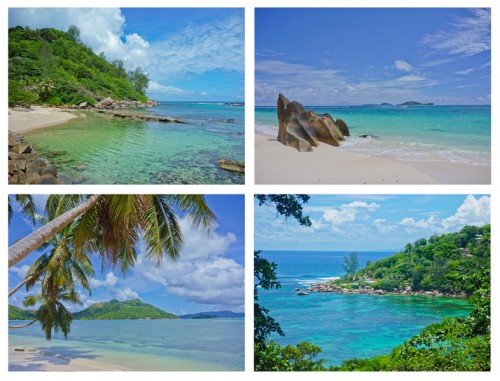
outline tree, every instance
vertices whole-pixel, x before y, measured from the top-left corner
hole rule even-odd
[[[135,89],[140,92],[143,93],[145,92],[149,85],[149,78],[147,73],[143,72],[141,67],[137,67],[134,71],[130,71],[128,74],[128,78],[130,82],[134,85]]]
[[[348,255],[344,256],[342,266],[345,272],[348,277],[352,277],[356,272],[359,267],[358,254],[357,252],[350,252]]]
[[[81,43],[80,35],[80,31],[78,27],[74,25],[71,25],[68,30],[67,32],[69,36],[73,41],[77,43]]]
[[[216,217],[205,203],[202,195],[50,195],[46,207],[48,215],[55,216],[51,221],[9,247],[9,267],[13,266],[52,237],[64,227],[81,216],[78,226],[75,231],[74,246],[75,250],[85,250],[99,253],[104,261],[111,264],[119,264],[123,272],[135,263],[136,256],[135,245],[141,235],[146,245],[146,257],[155,261],[158,266],[163,257],[177,258],[181,251],[183,238],[174,208],[185,214],[193,226],[201,229],[208,233],[213,229]]]

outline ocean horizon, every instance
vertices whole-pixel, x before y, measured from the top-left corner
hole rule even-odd
[[[242,102],[202,102],[160,101],[158,107],[133,109],[127,111],[155,116],[171,117],[185,119],[187,124],[165,123],[153,121],[127,120],[93,112],[81,112],[82,117],[73,119],[63,124],[32,131],[25,136],[28,143],[32,144],[41,157],[46,157],[59,171],[67,174],[83,184],[244,184],[244,176],[221,169],[217,164],[218,160],[225,159],[244,162],[244,107]]]
[[[305,289],[312,283],[325,282],[345,275],[342,266],[343,257],[352,251],[289,251],[263,250],[261,256],[277,264],[277,276],[281,285],[281,289],[265,290],[259,289],[259,301],[262,306],[269,309],[269,314],[278,321],[285,334],[284,338],[272,333],[270,338],[282,345],[295,345],[301,341],[308,341],[320,347],[322,351],[317,358],[325,359],[327,365],[339,365],[345,360],[356,358],[365,358],[387,354],[396,346],[420,332],[426,326],[439,322],[445,317],[467,316],[471,308],[465,298],[459,298],[395,295],[377,295],[310,293],[306,296],[297,296],[296,288]],[[365,267],[367,260],[372,262],[391,256],[396,251],[357,251],[360,268]]]
[[[312,109],[319,114],[328,113],[335,119],[341,118],[348,124],[351,136],[341,143],[340,149],[362,154],[405,161],[440,161],[487,166],[491,166],[491,106],[462,105],[458,106],[441,105],[425,106],[375,105],[361,105],[359,106],[305,106],[308,110]],[[275,106],[256,106],[255,111],[255,132],[269,136],[277,137],[278,131],[277,110]],[[369,137],[359,137],[365,134]]]

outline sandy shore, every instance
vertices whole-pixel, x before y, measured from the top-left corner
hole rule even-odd
[[[19,346],[9,346],[9,371],[121,371],[134,370],[121,366],[116,366],[101,363],[90,356],[82,353],[79,357],[58,354],[57,351],[51,352],[41,352],[35,349]]]
[[[279,142],[273,137],[255,134],[255,178],[256,184],[487,184],[491,183],[491,167],[445,162],[417,162],[403,161],[374,157],[351,152],[324,144],[314,148],[314,152],[300,152]]]
[[[33,130],[47,127],[63,123],[79,116],[76,113],[71,111],[54,108],[35,106],[31,106],[31,108],[26,110],[18,109],[9,109],[9,117],[8,128],[10,132],[17,133],[26,133]]]

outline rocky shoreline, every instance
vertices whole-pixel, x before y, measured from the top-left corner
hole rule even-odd
[[[77,182],[76,180],[54,168],[47,158],[39,157],[38,152],[34,149],[32,145],[25,142],[24,136],[9,132],[8,141],[8,184],[73,184]]]
[[[428,291],[412,290],[409,286],[404,290],[399,290],[395,289],[391,291],[385,291],[380,289],[376,289],[370,286],[361,286],[357,289],[349,288],[345,288],[333,283],[319,283],[310,285],[306,290],[310,292],[323,293],[350,294],[381,295],[398,295],[421,296],[450,297],[466,297],[471,296],[464,293],[444,293],[436,290]]]

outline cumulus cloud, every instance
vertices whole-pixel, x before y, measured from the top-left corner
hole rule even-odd
[[[23,265],[19,266],[14,266],[10,268],[9,267],[9,272],[13,273],[14,274],[20,278],[23,279],[25,276],[30,267],[29,265]]]
[[[244,15],[225,18],[213,23],[190,25],[160,40],[152,42],[148,41],[138,33],[126,33],[126,20],[119,8],[9,8],[9,28],[18,25],[34,28],[51,27],[66,31],[72,25],[79,27],[81,40],[97,54],[103,52],[109,61],[122,60],[127,70],[132,70],[139,66],[148,73],[151,80],[151,96],[168,97],[179,95],[187,96],[194,95],[187,90],[168,85],[169,81],[183,79],[192,74],[200,74],[217,71],[244,72]]]
[[[125,279],[127,285],[133,285],[136,290],[144,289],[150,290],[159,288],[193,302],[209,305],[214,308],[237,310],[242,311],[244,304],[244,267],[235,261],[224,256],[232,244],[236,242],[236,236],[232,232],[222,235],[215,232],[209,238],[203,233],[190,227],[184,218],[180,223],[185,239],[183,253],[177,261],[164,261],[160,267],[156,267],[141,254],[131,276]]]
[[[105,279],[102,280],[94,278],[90,278],[89,281],[92,289],[97,290],[104,290],[114,298],[120,301],[124,301],[139,298],[139,294],[130,288],[123,285],[123,281],[118,278],[113,272],[107,272]],[[81,293],[84,294],[84,292]]]
[[[477,199],[472,195],[468,195],[462,204],[454,215],[444,219],[442,223],[444,228],[448,230],[458,228],[467,225],[472,225],[481,226],[490,223],[490,196],[484,196],[478,199]]]
[[[471,56],[491,50],[491,11],[488,9],[472,9],[470,16],[459,18],[445,29],[440,30],[432,34],[427,34],[421,42],[437,53],[461,56]]]
[[[413,66],[404,60],[400,59],[398,60],[396,60],[394,64],[396,68],[397,69],[404,72],[410,72],[413,68]]]
[[[380,205],[374,202],[369,204],[364,201],[354,201],[348,204],[343,204],[338,208],[333,208],[328,210],[324,212],[323,217],[324,220],[334,225],[340,225],[344,224],[348,222],[354,222],[356,219],[367,220],[372,213],[377,210]]]

